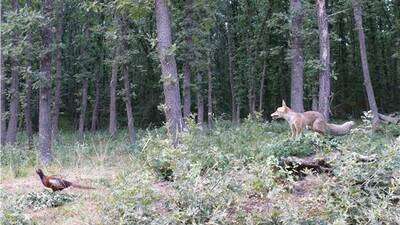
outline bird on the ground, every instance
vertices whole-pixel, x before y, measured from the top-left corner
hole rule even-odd
[[[94,189],[93,187],[85,186],[77,184],[71,182],[55,176],[46,176],[44,173],[41,169],[37,169],[36,172],[39,176],[43,185],[48,188],[52,189],[54,193],[54,191],[60,191],[66,188],[71,187],[83,189]]]

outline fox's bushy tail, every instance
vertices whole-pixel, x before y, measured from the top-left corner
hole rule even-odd
[[[344,135],[348,134],[355,124],[355,122],[353,121],[349,121],[340,125],[334,124],[326,123],[327,131],[329,134],[337,136]]]

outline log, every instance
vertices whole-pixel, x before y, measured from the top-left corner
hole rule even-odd
[[[328,162],[329,161],[327,157],[319,157],[314,155],[302,158],[301,158],[293,156],[282,158],[280,162],[280,166],[281,166],[288,170],[293,171],[296,175],[300,176],[304,176],[307,175],[304,170],[306,169],[314,171],[318,173],[331,173],[333,168],[332,167]]]
[[[331,174],[333,170],[332,165],[329,163],[341,156],[341,152],[337,151],[324,156],[320,155],[313,155],[301,158],[294,156],[286,157],[281,159],[279,165],[284,168],[291,171],[296,175],[301,177],[307,175],[304,170],[311,170],[317,173],[326,173]],[[377,160],[377,155],[375,154],[367,156],[357,153],[353,153],[356,159],[356,162],[366,163],[373,162]]]

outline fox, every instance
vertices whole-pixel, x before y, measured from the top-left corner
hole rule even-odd
[[[282,106],[277,108],[275,112],[271,114],[272,119],[277,119],[282,118],[286,120],[289,124],[291,129],[291,138],[295,138],[299,136],[303,132],[305,128],[309,129],[322,135],[329,134],[336,136],[348,134],[355,124],[355,121],[349,121],[344,123],[340,125],[332,124],[328,123],[324,117],[320,112],[314,111],[307,111],[303,113],[299,113],[294,111],[286,105],[285,101],[282,99]]]

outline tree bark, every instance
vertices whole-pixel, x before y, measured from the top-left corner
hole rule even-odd
[[[371,111],[373,115],[373,119],[372,123],[375,128],[379,125],[379,117],[378,110],[371,81],[369,72],[367,56],[365,38],[362,19],[362,10],[361,3],[357,0],[352,0],[353,9],[354,13],[355,25],[358,32],[360,51],[362,66],[364,80],[364,84],[367,94],[369,106]]]
[[[7,137],[7,144],[15,144],[18,126],[19,108],[19,81],[18,60],[15,58],[11,58],[11,79],[10,94],[11,96],[9,114],[10,112],[10,117],[8,122]],[[15,12],[19,12],[19,5],[17,0],[12,0],[12,7]],[[13,46],[16,48],[18,44],[19,40],[18,34],[14,33],[13,41]]]
[[[207,73],[208,77],[208,91],[207,95],[208,99],[207,101],[208,111],[208,125],[209,129],[211,129],[213,125],[213,100],[212,93],[213,95],[212,76],[211,59],[211,57],[209,54],[208,61],[208,69]]]
[[[263,65],[263,69],[262,71],[260,83],[259,98],[259,112],[262,112],[263,110],[263,102],[264,100],[263,99],[265,90],[264,92],[264,88],[265,83],[266,69],[266,65],[265,61]]]
[[[133,110],[132,109],[130,83],[129,79],[128,66],[126,65],[123,66],[124,85],[125,91],[124,89],[125,95],[125,100],[126,110],[128,121],[128,126],[129,138],[130,142],[132,145],[136,143],[136,132],[134,126]]]
[[[204,123],[204,100],[202,90],[202,77],[200,73],[197,73],[196,79],[197,81],[197,123],[202,127]]]
[[[128,121],[128,130],[130,143],[133,145],[136,143],[136,132],[134,126],[134,120],[132,107],[131,98],[131,92],[129,74],[128,65],[125,63],[123,66],[123,72],[125,100],[126,110]],[[123,37],[122,44],[124,50],[125,52],[129,48],[127,40],[127,22],[126,18],[122,18],[121,31]]]
[[[95,83],[95,99],[92,113],[91,126],[91,132],[95,132],[97,130],[98,126],[98,116],[99,112],[100,94],[100,78],[103,77],[103,56],[101,56],[101,62],[100,60],[99,70],[97,74],[96,72]]]
[[[6,104],[5,103],[6,100],[5,95],[6,90],[5,89],[5,78],[3,57],[3,51],[1,51],[0,54],[0,144],[1,146],[5,145],[6,139],[6,125],[5,108]],[[1,21],[2,19],[2,15],[1,16],[0,17]],[[0,42],[0,47],[1,45],[1,41]],[[3,13],[1,10],[1,14]]]
[[[55,90],[54,103],[52,123],[52,136],[54,140],[57,136],[59,131],[58,126],[59,114],[61,103],[61,88],[62,66],[62,47],[61,49],[63,30],[63,14],[64,8],[62,0],[61,3],[58,15],[58,22],[55,35],[56,37],[57,46],[56,53],[56,72],[55,81],[56,85]]]
[[[186,17],[184,22],[185,24],[186,36],[185,40],[186,44],[186,57],[184,65],[184,69],[183,94],[184,101],[183,110],[183,117],[186,119],[191,113],[191,93],[190,95],[191,89],[191,68],[190,64],[192,60],[193,55],[193,51],[192,30],[192,18],[193,4],[193,0],[186,0],[185,3],[185,13]]]
[[[88,94],[88,79],[86,78],[83,79],[82,88],[82,96],[80,112],[79,123],[79,138],[82,140],[84,136],[85,121],[85,117],[87,108]]]
[[[27,74],[26,79],[26,94],[24,104],[24,115],[25,127],[26,133],[28,137],[28,145],[30,149],[32,146],[33,139],[32,120],[31,110],[32,90],[32,78],[31,74]],[[28,51],[24,54],[28,55],[27,66],[31,72],[32,70],[32,61],[33,63],[32,57],[33,57],[30,51],[32,51],[33,46],[32,37],[32,33],[28,33],[27,37],[28,41],[28,46],[29,44]],[[29,0],[27,2],[28,7],[31,7],[31,1]]]
[[[110,116],[109,121],[109,132],[112,137],[115,137],[117,130],[117,121],[116,116],[117,118],[116,105],[116,93],[117,81],[118,65],[116,61],[116,57],[118,56],[119,52],[118,46],[117,48],[114,53],[114,59],[112,63],[112,71],[110,83],[110,99],[109,112]]]
[[[230,27],[228,27],[227,31],[227,35],[228,55],[228,60],[229,66],[228,64],[229,74],[229,78],[231,94],[231,104],[232,118],[232,122],[234,123],[238,123],[237,116],[238,111],[237,110],[236,96],[235,79],[234,59],[234,56],[232,46],[233,45],[231,35]]]
[[[292,13],[291,34],[292,47],[291,60],[291,106],[294,111],[299,112],[304,112],[303,98],[304,92],[303,86],[304,74],[303,76],[304,68],[303,43],[302,36],[303,14],[301,0],[291,0],[290,8]]]
[[[39,143],[40,157],[41,161],[45,164],[49,164],[53,160],[51,134],[52,134],[51,129],[51,52],[50,50],[52,41],[52,37],[51,24],[42,27],[42,33],[43,47],[49,51],[42,55],[40,65],[41,63],[41,72],[42,76],[39,94]],[[43,8],[43,13],[46,18],[51,18],[52,14],[53,0],[42,0]]]
[[[179,142],[178,135],[183,129],[185,125],[182,116],[180,101],[179,82],[178,78],[175,58],[174,54],[169,51],[172,45],[171,26],[169,11],[166,0],[155,0],[155,6],[156,24],[158,47],[158,54],[161,65],[163,85],[165,101],[165,112],[167,123],[168,133],[172,139],[172,143],[175,147]]]
[[[331,93],[330,80],[331,75],[330,72],[330,47],[328,25],[328,19],[326,11],[326,0],[317,0],[316,2],[317,6],[318,18],[319,37],[320,55],[320,62],[321,68],[319,78],[319,111],[324,115],[325,119],[329,120],[330,114],[330,97]]]

